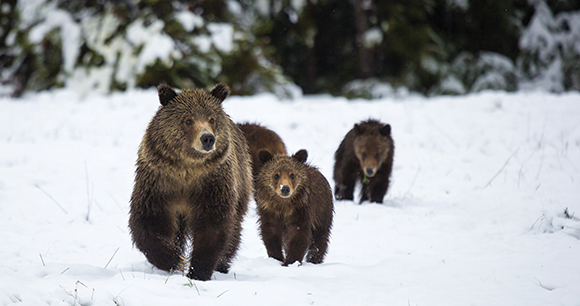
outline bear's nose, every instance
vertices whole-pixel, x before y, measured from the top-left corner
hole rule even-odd
[[[365,169],[367,170],[366,171],[367,175],[371,176],[372,175],[374,174],[374,168],[369,167]]]
[[[203,146],[203,149],[206,151],[211,151],[215,142],[215,137],[213,134],[209,133],[204,133],[200,138],[200,140]]]
[[[284,196],[288,196],[290,192],[290,187],[288,185],[285,185],[281,186],[281,194]]]

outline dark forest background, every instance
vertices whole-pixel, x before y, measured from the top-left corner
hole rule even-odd
[[[301,92],[305,94],[322,93],[368,98],[384,96],[402,89],[429,95],[461,94],[489,89],[512,91],[533,88],[557,92],[580,89],[580,1],[541,0],[246,0],[157,1],[153,0],[65,0],[27,1],[3,0],[0,6],[0,95],[19,96],[26,92],[71,87],[86,94],[95,91],[104,93],[138,87],[148,88],[164,82],[176,87],[208,87],[220,81],[229,83],[236,95],[272,92],[281,97],[290,97]]]

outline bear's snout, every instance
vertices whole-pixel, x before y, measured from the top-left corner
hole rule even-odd
[[[280,191],[281,195],[285,197],[289,196],[290,192],[290,187],[287,185],[281,185],[280,187]]]
[[[201,135],[200,140],[202,144],[203,148],[203,150],[208,151],[208,152],[212,150],[215,143],[215,137],[213,134],[209,133],[205,133]]]
[[[371,177],[374,176],[375,172],[375,169],[371,167],[367,167],[365,170],[367,176]]]

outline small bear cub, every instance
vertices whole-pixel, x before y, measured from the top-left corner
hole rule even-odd
[[[353,200],[355,185],[358,180],[362,183],[360,202],[369,200],[372,202],[383,203],[383,199],[389,188],[393,162],[394,150],[395,150],[393,138],[391,136],[391,126],[371,119],[356,124],[345,136],[335,154],[334,176],[335,186],[335,198],[338,200]]]
[[[256,180],[256,199],[261,235],[269,257],[282,261],[285,267],[297,261],[301,263],[306,254],[306,261],[315,264],[322,263],[326,254],[332,225],[334,209],[332,192],[329,183],[317,168],[306,164],[308,154],[306,150],[300,150],[290,157],[282,155],[272,155],[268,150],[263,150],[258,154],[263,166]]]
[[[256,178],[262,166],[262,162],[259,159],[259,153],[262,149],[267,150],[274,155],[280,154],[281,155],[288,155],[284,143],[278,134],[271,130],[257,123],[238,123],[237,125],[243,133],[246,138],[252,160],[252,172],[254,177]]]

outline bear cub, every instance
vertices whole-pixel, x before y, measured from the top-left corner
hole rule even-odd
[[[366,121],[355,124],[353,128],[346,134],[335,153],[334,177],[335,185],[335,199],[340,200],[353,200],[353,195],[356,182],[360,181],[362,184],[361,197],[360,202],[368,200],[372,202],[381,203],[389,187],[392,169],[394,152],[394,142],[391,136],[391,126],[371,119]]]
[[[300,150],[290,157],[282,155],[272,155],[268,150],[262,150],[259,155],[260,161],[264,164],[257,178],[256,185],[256,199],[261,235],[269,257],[277,259],[287,266],[297,261],[301,263],[306,254],[306,262],[317,264],[321,263],[326,255],[333,218],[334,209],[332,192],[329,183],[317,169],[305,163],[308,156],[307,150]]]
[[[256,178],[263,164],[259,158],[259,152],[262,150],[266,150],[275,155],[287,155],[286,148],[281,138],[273,131],[257,123],[238,123],[238,126],[244,134],[248,144],[250,153],[252,160],[252,169],[254,177]]]
[[[237,126],[223,110],[222,103],[231,92],[226,84],[218,84],[209,93],[200,89],[188,90],[178,93],[166,85],[159,85],[158,92],[161,105],[149,124],[139,148],[134,186],[130,202],[129,226],[134,245],[144,254],[149,262],[158,268],[167,271],[182,270],[189,266],[188,277],[199,280],[209,280],[214,270],[227,273],[239,247],[241,236],[241,226],[253,188],[250,158],[245,138]]]

